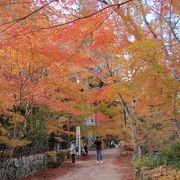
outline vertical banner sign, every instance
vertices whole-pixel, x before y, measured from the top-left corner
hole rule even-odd
[[[77,155],[81,155],[81,139],[80,130],[80,126],[76,126],[76,143],[77,151]]]

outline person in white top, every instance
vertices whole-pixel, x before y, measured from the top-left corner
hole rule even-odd
[[[75,142],[72,142],[70,148],[70,152],[72,160],[72,163],[75,163],[76,149],[76,147]]]

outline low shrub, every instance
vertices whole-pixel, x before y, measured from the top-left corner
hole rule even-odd
[[[144,156],[134,161],[134,164],[137,169],[141,170],[143,168],[141,167],[146,167],[151,168],[156,167],[158,162],[157,161],[155,158],[147,156]]]
[[[49,151],[45,152],[46,159],[47,165],[47,167],[52,167],[54,168],[59,166],[63,164],[65,159],[67,158],[67,150],[61,150],[60,152],[54,151]]]
[[[57,159],[63,163],[66,158],[67,158],[68,154],[68,150],[62,150],[59,152],[57,152]]]
[[[159,156],[153,156],[155,155],[149,156],[144,156],[134,161],[134,164],[137,169],[141,169],[143,167],[147,167],[152,168],[163,165],[172,166],[174,168],[180,169],[180,143],[172,143],[167,146],[167,147],[160,150]]]
[[[160,151],[160,156],[159,160],[161,164],[163,164],[174,167],[178,169],[180,169],[180,143],[170,143],[172,144],[168,145],[169,146],[165,148]]]

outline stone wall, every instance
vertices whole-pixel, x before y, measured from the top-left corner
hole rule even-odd
[[[6,161],[1,159],[0,164],[0,179],[11,180],[12,180],[24,177],[30,176],[34,174],[40,170],[46,167],[46,163],[45,156],[44,154],[37,154],[35,155],[26,156],[19,158],[13,158],[9,159]],[[3,178],[6,172],[7,172],[7,176],[4,178]]]

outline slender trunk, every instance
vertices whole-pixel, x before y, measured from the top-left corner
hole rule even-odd
[[[137,139],[137,135],[136,120],[137,120],[135,116],[133,115],[128,106],[124,100],[121,94],[118,92],[118,94],[122,103],[124,107],[124,109],[126,113],[128,118],[129,118],[130,122],[131,133],[132,143],[134,151],[134,158],[135,160],[138,156],[138,148],[137,144],[138,146]]]
[[[176,93],[173,100],[173,111],[175,124],[176,132],[179,139],[180,137],[180,131],[178,127],[178,116],[176,115],[179,115],[179,110],[176,105],[177,101],[179,100],[180,101],[178,98],[178,93]]]
[[[141,158],[142,154],[142,150],[140,144],[138,144],[137,147],[137,158]]]
[[[136,124],[134,120],[131,120],[131,134],[132,142],[134,153],[134,157],[132,158],[137,159],[138,157],[138,150],[137,135],[137,131]]]
[[[19,90],[19,110],[21,110],[22,102],[22,94],[23,84],[22,84]]]

